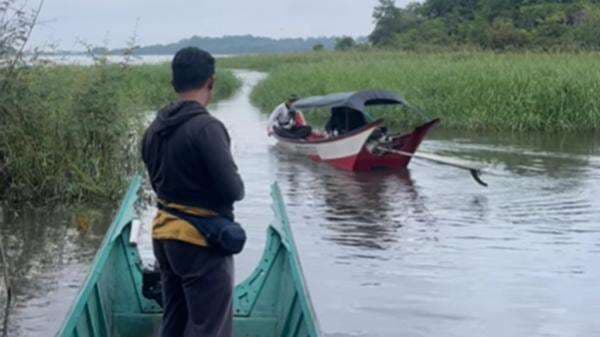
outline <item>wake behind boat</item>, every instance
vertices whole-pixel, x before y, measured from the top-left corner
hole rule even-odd
[[[314,161],[325,162],[337,168],[352,171],[368,171],[379,168],[398,169],[406,168],[412,158],[411,154],[415,153],[424,138],[433,127],[439,123],[439,119],[430,120],[415,128],[412,132],[403,134],[388,134],[383,119],[375,119],[365,108],[369,107],[387,105],[397,105],[411,109],[408,104],[398,95],[389,91],[379,91],[371,90],[310,97],[297,100],[290,105],[291,110],[302,109],[329,108],[330,117],[325,128],[327,134],[312,132],[305,137],[290,137],[287,133],[275,132],[274,136],[277,140],[277,145],[287,152],[304,154]],[[412,108],[415,113],[420,113]]]

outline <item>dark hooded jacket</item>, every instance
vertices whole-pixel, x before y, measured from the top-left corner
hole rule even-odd
[[[142,157],[148,171],[153,189],[161,200],[212,210],[233,221],[233,203],[242,199],[244,195],[244,186],[230,151],[230,138],[223,124],[217,119],[210,115],[206,109],[197,102],[185,101],[170,104],[159,111],[155,119],[146,131],[142,143]]]

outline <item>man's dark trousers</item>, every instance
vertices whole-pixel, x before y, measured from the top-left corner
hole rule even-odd
[[[233,257],[224,255],[209,249],[174,240],[154,240],[154,253],[160,266],[162,283],[164,309],[163,320],[161,324],[161,337],[232,337],[233,312],[232,308],[233,278]]]

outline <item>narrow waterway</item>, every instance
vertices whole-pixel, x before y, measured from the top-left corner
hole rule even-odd
[[[247,198],[236,206],[237,218],[246,226],[249,236],[248,248],[236,260],[237,278],[241,280],[251,272],[262,251],[266,226],[270,219],[269,185],[276,180],[281,186],[298,245],[305,274],[323,332],[328,336],[414,337],[521,336],[600,336],[600,137],[590,134],[540,134],[526,135],[476,134],[435,130],[423,145],[423,151],[489,164],[497,175],[484,177],[491,187],[485,189],[474,183],[467,172],[416,161],[404,172],[348,173],[277,151],[272,140],[265,136],[265,117],[248,101],[251,88],[265,76],[255,72],[239,71],[245,85],[233,98],[213,106],[210,111],[226,124],[233,140],[233,152],[247,187]],[[16,268],[20,278],[17,301],[12,317],[12,336],[50,336],[56,331],[84,276],[85,271],[106,226],[81,226],[69,216],[24,215],[16,218],[5,211],[0,225],[14,252],[20,248]],[[151,209],[143,217],[151,217]]]

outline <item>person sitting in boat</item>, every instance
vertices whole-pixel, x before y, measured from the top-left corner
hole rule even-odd
[[[344,134],[362,127],[368,124],[362,112],[349,107],[333,107],[331,110],[331,116],[325,126],[326,132],[331,136],[335,137]]]
[[[288,98],[287,101],[277,106],[271,114],[268,123],[268,135],[270,136],[274,133],[284,138],[301,139],[305,139],[312,133],[312,129],[306,122],[302,112],[291,107],[293,103],[298,100],[297,96],[293,95]]]

